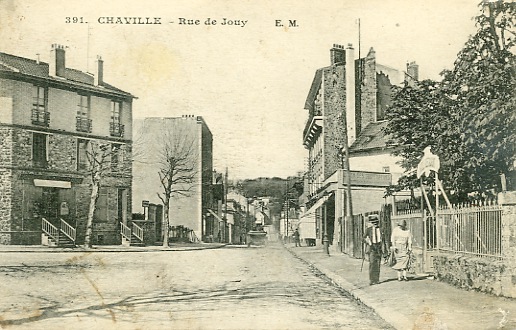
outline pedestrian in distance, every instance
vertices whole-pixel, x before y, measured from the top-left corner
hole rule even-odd
[[[295,243],[295,247],[301,247],[300,239],[300,235],[298,229],[296,228],[293,234]]]
[[[410,267],[412,246],[412,237],[410,232],[407,228],[407,224],[405,220],[398,221],[398,226],[393,229],[391,236],[391,241],[392,245],[390,249],[392,254],[391,258],[396,260],[396,263],[391,267],[397,271],[398,281],[408,281],[407,275],[407,271]]]
[[[367,227],[365,231],[363,239],[366,246],[366,253],[369,254],[369,281],[370,285],[379,284],[380,267],[382,256],[382,237],[381,232],[379,226],[379,220],[378,215],[370,215],[368,218],[368,222]]]

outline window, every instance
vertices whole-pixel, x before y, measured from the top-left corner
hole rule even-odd
[[[102,187],[99,189],[97,202],[94,215],[94,221],[97,222],[107,222],[108,220],[108,190],[106,187]]]
[[[47,134],[39,133],[33,133],[32,148],[32,157],[33,165],[39,167],[46,167],[48,159],[47,148]]]
[[[114,123],[120,123],[121,104],[120,102],[111,101],[111,121]]]
[[[78,139],[77,142],[77,170],[87,170],[89,167],[89,163],[87,154],[87,150],[89,142],[88,140],[82,139]]]
[[[383,166],[382,168],[382,172],[389,173],[390,171],[390,167],[388,166]]]
[[[85,95],[80,95],[79,93],[78,98],[78,104],[76,120],[76,127],[77,131],[86,132],[91,133],[91,119],[89,119],[90,113],[90,100],[89,96]]]
[[[32,124],[37,125],[44,126],[48,126],[50,117],[48,112],[46,111],[47,99],[47,90],[45,87],[37,86],[33,86],[32,91],[32,114],[31,116]]]
[[[111,111],[110,132],[111,136],[122,137],[124,132],[124,125],[121,124],[121,120],[122,104],[121,102],[111,101]]]

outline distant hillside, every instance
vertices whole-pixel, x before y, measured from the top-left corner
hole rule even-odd
[[[240,193],[249,198],[256,197],[271,197],[271,203],[269,206],[272,214],[279,214],[287,195],[287,191],[288,189],[290,199],[296,200],[303,192],[303,180],[299,177],[291,177],[284,179],[277,177],[271,178],[263,178],[239,180],[232,184],[233,188],[239,191]],[[296,205],[293,202],[292,205]]]

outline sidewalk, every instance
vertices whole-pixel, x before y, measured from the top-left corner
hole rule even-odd
[[[39,245],[0,245],[0,253],[16,252],[45,253],[52,253],[59,252],[57,253],[69,252],[73,253],[90,252],[147,252],[170,251],[184,251],[208,249],[220,248],[227,245],[223,243],[185,243],[183,244],[172,244],[168,247],[158,246],[146,246],[142,247],[136,246],[110,245],[95,245],[89,249],[79,246],[72,248],[50,247]]]
[[[390,268],[382,265],[380,277],[380,284],[370,286],[368,278],[368,264],[366,260],[361,272],[362,260],[351,258],[344,254],[334,252],[329,256],[324,253],[321,245],[314,247],[296,247],[292,244],[285,244],[286,248],[297,257],[316,268],[359,301],[373,309],[378,315],[396,328],[401,330],[410,329],[424,330],[429,329],[516,329],[516,300],[463,290],[427,277],[410,275],[408,282],[397,282],[397,272]]]

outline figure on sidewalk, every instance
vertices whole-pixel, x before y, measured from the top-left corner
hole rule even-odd
[[[300,235],[298,229],[296,228],[293,234],[295,243],[295,247],[301,247],[300,239]]]
[[[380,267],[382,256],[382,241],[381,232],[379,226],[379,220],[378,215],[370,215],[368,218],[368,227],[367,227],[363,238],[366,245],[366,251],[369,255],[369,279],[370,285],[379,284]]]
[[[398,281],[408,281],[407,274],[407,270],[410,266],[412,245],[412,237],[410,232],[407,228],[407,224],[405,220],[398,221],[398,226],[393,229],[391,236],[391,252],[396,261],[396,263],[391,267],[397,271]]]

